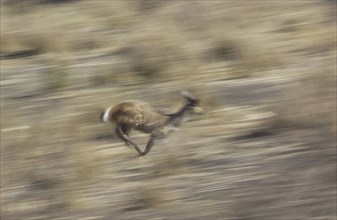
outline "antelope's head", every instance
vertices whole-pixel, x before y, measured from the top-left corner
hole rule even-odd
[[[185,108],[195,114],[204,114],[205,112],[205,111],[200,105],[200,100],[194,97],[193,95],[186,91],[185,90],[177,89],[178,92],[185,100],[186,101]]]

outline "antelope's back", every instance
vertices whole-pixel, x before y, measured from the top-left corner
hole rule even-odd
[[[118,124],[123,124],[124,126],[135,127],[140,125],[147,121],[152,120],[157,117],[160,117],[160,114],[155,111],[149,104],[143,101],[136,100],[133,100],[129,101],[125,101],[121,103],[120,103],[112,108],[111,117],[112,121],[113,121]]]

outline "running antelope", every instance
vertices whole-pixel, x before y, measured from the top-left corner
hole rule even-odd
[[[128,146],[132,145],[136,149],[140,156],[146,155],[154,145],[156,140],[165,138],[171,133],[176,130],[187,117],[185,117],[192,113],[200,114],[205,112],[199,105],[199,100],[192,96],[188,91],[178,90],[179,94],[185,99],[185,103],[176,113],[166,114],[159,110],[156,110],[147,103],[142,101],[125,101],[113,107],[108,108],[101,113],[101,121],[105,123],[110,122],[116,126],[115,131],[118,137]],[[150,134],[150,138],[148,141],[144,151],[142,152],[136,143],[135,143],[130,139],[129,135],[132,129],[135,129]]]

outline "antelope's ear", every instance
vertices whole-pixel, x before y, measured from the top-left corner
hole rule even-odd
[[[189,100],[195,100],[195,97],[194,99],[193,95],[186,91],[185,90],[177,89],[177,92],[186,99]]]

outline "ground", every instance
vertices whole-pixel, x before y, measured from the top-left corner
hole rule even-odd
[[[1,3],[1,219],[212,219],[336,219],[336,1],[313,1],[153,1],[149,0],[129,1],[41,1],[37,0],[25,1],[6,0]],[[98,119],[103,109],[125,100],[138,99],[169,111],[177,110],[183,102],[175,88],[184,88],[199,98],[207,114],[194,116],[169,138],[168,143],[158,143],[147,156],[139,157],[136,151],[115,137],[111,125],[102,124]],[[140,146],[145,147],[148,136],[134,131],[131,136]]]

